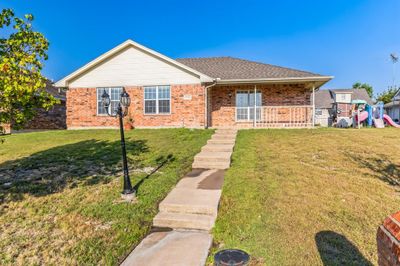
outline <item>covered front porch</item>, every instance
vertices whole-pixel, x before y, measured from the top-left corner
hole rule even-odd
[[[218,84],[208,89],[207,94],[208,113],[207,118],[207,123],[209,127],[225,127],[248,128],[305,128],[314,126],[314,112],[315,108],[314,99],[314,93],[318,85],[314,82],[300,82],[293,83],[290,82],[286,83],[273,83],[237,84]]]

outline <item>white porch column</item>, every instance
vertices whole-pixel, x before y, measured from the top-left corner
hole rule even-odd
[[[312,127],[315,127],[315,84],[313,84],[312,91]]]
[[[256,102],[257,98],[256,94],[257,92],[257,88],[255,84],[254,89],[254,110],[253,125],[254,129],[256,126],[256,108],[257,104]]]

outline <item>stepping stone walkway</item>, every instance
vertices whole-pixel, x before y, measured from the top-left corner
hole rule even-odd
[[[131,253],[121,265],[128,266],[145,265],[149,266],[170,265],[179,266],[204,265],[206,261],[212,242],[210,231],[213,227],[217,216],[219,201],[221,196],[224,174],[224,170],[229,168],[236,137],[237,129],[217,129],[215,134],[195,157],[192,166],[193,170],[178,182],[176,186],[159,205],[159,212],[153,220],[153,226],[156,230],[145,238]]]

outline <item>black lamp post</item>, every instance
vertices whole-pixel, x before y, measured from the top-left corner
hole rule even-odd
[[[123,190],[121,194],[124,199],[128,200],[132,200],[135,195],[135,191],[132,187],[130,180],[128,167],[127,162],[125,142],[123,122],[123,117],[127,115],[129,106],[131,101],[128,93],[127,93],[124,88],[120,96],[120,101],[118,104],[115,114],[110,113],[109,109],[111,102],[111,100],[109,95],[105,89],[102,95],[101,99],[103,106],[106,110],[107,114],[110,116],[119,118],[120,131],[121,139],[121,145],[123,161],[124,177],[124,181]]]

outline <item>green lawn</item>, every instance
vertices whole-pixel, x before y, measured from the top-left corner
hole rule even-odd
[[[5,143],[0,145],[0,265],[54,264],[69,265],[116,265],[148,233],[160,202],[183,175],[190,170],[193,158],[212,134],[211,130],[162,129],[158,130],[134,130],[126,133],[128,154],[132,183],[138,186],[138,202],[134,204],[120,202],[120,191],[122,190],[121,155],[118,130],[59,131],[17,134],[5,137]],[[152,173],[159,166],[158,170]]]
[[[239,132],[234,153],[232,166],[226,173],[221,204],[216,225],[214,229],[215,243],[213,251],[223,248],[242,248],[251,254],[253,265],[364,265],[377,264],[376,239],[376,229],[386,216],[400,209],[399,187],[400,181],[400,129],[387,128],[385,129],[361,129],[273,130],[244,130]]]

